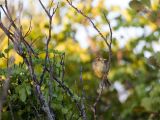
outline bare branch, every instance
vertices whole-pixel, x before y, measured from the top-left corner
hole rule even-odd
[[[40,86],[41,85],[44,79],[44,75],[46,71],[47,66],[47,62],[49,62],[49,58],[48,49],[49,44],[51,40],[51,36],[52,26],[52,18],[58,8],[58,3],[56,8],[54,11],[54,7],[53,9],[52,7],[53,11],[54,12],[50,13],[51,9],[51,7],[48,12],[47,10],[41,1],[42,0],[39,0],[40,3],[42,7],[48,16],[49,18],[49,23],[48,36],[46,45],[46,49],[45,62],[43,67],[43,71],[40,78],[41,78],[40,82]]]
[[[45,11],[48,16],[49,17],[50,17],[50,13],[49,12],[44,5],[41,0],[39,0],[39,2],[42,7]]]
[[[77,108],[79,113],[79,117],[82,117],[83,120],[87,119],[84,102],[84,97],[85,95],[83,86],[82,69],[81,67],[81,71],[80,78],[82,90],[82,97],[81,101],[78,100],[73,93],[70,88],[65,85],[63,81],[64,75],[64,55],[61,56],[61,61],[60,63],[62,67],[62,80],[56,77],[53,73],[53,65],[51,65],[51,61],[49,51],[49,46],[52,36],[52,23],[53,17],[56,12],[58,8],[59,2],[55,8],[52,7],[53,3],[53,0],[48,10],[47,9],[42,2],[42,0],[39,0],[39,2],[49,19],[49,25],[48,34],[46,38],[45,51],[45,58],[42,72],[39,80],[34,70],[35,70],[33,61],[34,57],[39,58],[32,47],[32,44],[29,44],[26,39],[26,38],[31,31],[32,28],[31,23],[32,19],[30,20],[30,24],[28,30],[24,35],[23,32],[22,26],[20,22],[20,18],[19,17],[19,22],[18,26],[17,23],[12,17],[7,4],[7,0],[5,0],[5,6],[3,7],[2,5],[0,6],[10,23],[10,27],[14,27],[12,31],[4,26],[4,25],[0,19],[0,27],[12,42],[14,46],[17,53],[23,58],[24,62],[28,68],[32,80],[34,84],[33,85],[36,91],[39,100],[45,113],[46,113],[49,120],[55,120],[55,115],[52,111],[49,103],[45,99],[43,94],[41,90],[41,85],[44,79],[45,73],[49,73],[50,80],[49,87],[50,102],[52,99],[52,87],[51,83],[53,80],[58,83],[58,84],[69,96],[73,101],[75,104]],[[96,26],[92,19],[88,16],[84,14],[81,10],[74,6],[70,0],[66,0],[69,5],[73,8],[80,14],[87,19],[105,42],[109,50],[109,60],[108,65],[110,66],[111,62],[112,50],[111,52],[112,38],[112,30],[109,22],[107,18],[104,13],[106,21],[109,25],[110,31],[110,41],[106,38]],[[92,108],[95,118],[95,120],[97,116],[96,113],[96,107],[101,97],[103,90],[103,84],[101,88],[97,98]],[[110,67],[108,67],[108,71],[106,72],[107,76],[110,68]],[[22,49],[24,47],[28,50],[26,51]]]
[[[3,114],[1,114],[3,106],[4,102],[5,103],[7,96],[8,92],[7,94],[9,88],[10,78],[10,76],[7,76],[9,77],[5,80],[4,81],[2,91],[1,90],[2,93],[0,97],[0,120],[1,120],[1,115]]]
[[[107,75],[110,69],[112,56],[112,40],[113,42],[112,33],[112,29],[110,23],[105,14],[104,12],[104,15],[105,19],[109,26],[110,34],[110,42],[108,47],[109,51],[108,61],[107,66],[108,66]]]
[[[32,21],[32,17],[31,17],[29,25],[28,31],[25,33],[24,38],[28,36],[30,33],[32,29],[32,24],[31,26]]]
[[[8,69],[8,74],[6,80],[5,79],[2,87],[2,91],[0,92],[2,92],[0,96],[0,120],[1,120],[1,114],[3,106],[3,105],[5,102],[8,95],[9,85],[10,87],[10,80],[11,76],[12,72],[11,74],[12,70],[12,65],[13,65],[15,60],[14,57],[11,57],[9,60],[9,64],[8,62],[9,65],[7,69]]]
[[[98,97],[97,96],[96,100],[91,108],[91,109],[93,112],[94,116],[94,120],[97,120],[97,113],[96,109],[97,105],[99,102],[101,98],[104,88],[104,84],[102,82],[99,86],[99,90]]]
[[[87,120],[87,118],[85,108],[84,102],[85,96],[84,98],[85,94],[83,84],[82,70],[82,68],[81,66],[80,73],[80,80],[82,93],[81,104],[81,109],[82,113],[80,114],[82,114],[82,118],[83,120]]]
[[[112,54],[111,46],[112,44],[112,31],[110,23],[107,18],[105,14],[104,14],[106,22],[108,23],[110,32],[110,40],[108,43],[107,36],[105,38],[104,36],[96,26],[90,17],[85,14],[75,6],[71,3],[73,2],[69,0],[66,0],[69,5],[76,11],[84,17],[91,23],[93,27],[98,33],[105,42],[109,50],[108,61],[106,65],[108,69],[107,70],[105,74],[106,78],[108,79],[107,77],[110,69]],[[91,108],[91,110],[92,110],[94,114],[94,118],[95,120],[97,119],[96,108],[97,105],[102,95],[104,84],[104,82],[103,82],[101,83],[100,84],[100,91],[97,98],[95,102]]]
[[[12,120],[15,120],[12,108],[11,103],[9,103],[9,107]]]
[[[81,107],[79,104],[79,100],[78,102],[75,97],[74,96],[74,95],[68,87],[60,80],[53,75],[50,71],[50,69],[49,71],[46,67],[47,70],[50,74],[53,80],[55,80],[65,92],[69,95],[76,105],[80,113],[80,116],[82,112]]]
[[[88,20],[89,20],[89,21],[92,25],[93,27],[98,33],[105,42],[107,45],[108,47],[109,45],[109,44],[106,37],[104,37],[104,36],[96,26],[90,17],[85,14],[75,6],[73,5],[71,1],[67,0],[66,0],[71,7],[73,8],[79,13],[83,16]]]
[[[35,74],[32,61],[32,56],[33,58],[32,54],[36,56],[35,57],[37,56],[32,48],[25,39],[22,32],[22,28],[20,24],[20,28],[17,27],[15,22],[13,20],[9,11],[7,4],[7,0],[5,2],[5,6],[7,11],[5,11],[5,9],[1,6],[2,9],[5,14],[9,20],[11,24],[11,25],[14,29],[14,34],[12,35],[8,29],[3,25],[1,21],[0,22],[0,27],[5,33],[13,43],[16,51],[23,59],[25,63],[28,67],[31,77],[34,83],[34,86],[36,90],[38,96],[41,104],[43,107],[44,112],[46,113],[49,120],[54,120],[55,118],[53,113],[51,113],[50,108],[41,91],[38,80],[37,81],[37,76]],[[26,47],[27,51],[27,52],[22,49],[23,44]]]
[[[2,22],[0,22],[0,27],[4,32],[11,41],[14,42],[13,37],[12,39],[13,34],[4,26]]]

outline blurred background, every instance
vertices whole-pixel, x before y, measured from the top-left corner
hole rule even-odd
[[[160,40],[160,0],[132,0],[134,1],[126,0],[74,0],[73,4],[83,11],[87,15],[92,18],[95,24],[104,35],[109,37],[109,28],[102,13],[105,12],[107,17],[110,22],[113,32],[113,46],[112,44],[113,56],[109,76],[112,86],[104,91],[97,109],[98,110],[99,120],[156,120],[160,119],[160,70],[159,72],[160,64]],[[86,104],[89,104],[93,102],[97,96],[96,92],[100,81],[94,74],[92,67],[92,62],[98,54],[106,58],[108,57],[108,49],[105,43],[100,36],[86,19],[67,4],[65,0],[60,1],[58,0],[54,0],[54,6],[59,2],[59,8],[53,18],[52,35],[52,40],[49,47],[59,51],[65,52],[65,75],[64,79],[70,88],[78,94],[81,94],[79,83],[80,71],[81,65],[83,69],[84,90],[85,92]],[[34,42],[33,47],[43,51],[45,47],[45,41],[49,24],[48,25],[48,20],[38,1],[29,0],[27,1],[9,0],[10,8],[14,17],[19,16],[21,17],[21,22],[24,31],[27,31],[32,16],[31,26],[32,24],[32,30],[27,39],[30,42]],[[8,42],[7,38],[0,29],[0,51],[4,51],[7,48]],[[10,50],[10,56],[15,56],[15,63],[17,64],[23,60],[12,50]],[[1,68],[5,67],[6,59],[0,58],[0,65]],[[2,20],[7,27],[8,23],[2,12]],[[48,1],[43,1],[46,6],[48,5]]]

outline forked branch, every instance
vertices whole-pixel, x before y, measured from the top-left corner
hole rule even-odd
[[[84,17],[91,23],[93,27],[98,33],[104,41],[106,44],[107,45],[109,54],[108,55],[108,60],[107,65],[106,65],[108,69],[107,70],[105,74],[106,74],[107,77],[110,69],[111,64],[112,52],[112,40],[113,42],[112,37],[112,29],[110,23],[105,14],[104,12],[104,15],[105,19],[109,27],[110,37],[109,41],[107,35],[106,38],[96,26],[91,18],[85,14],[82,10],[79,9],[75,6],[73,4],[71,0],[66,0],[69,5],[76,11]],[[97,119],[96,108],[97,105],[101,98],[103,91],[104,87],[103,83],[102,86],[98,89],[100,89],[100,93],[99,91],[98,96],[93,105],[91,108],[92,112],[93,110],[94,118],[95,120]]]

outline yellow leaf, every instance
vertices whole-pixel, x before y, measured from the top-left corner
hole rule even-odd
[[[154,23],[149,21],[148,24],[149,26],[153,31],[157,29],[158,26]]]
[[[127,10],[123,10],[125,11],[122,11],[122,13],[127,21],[127,22],[131,22],[132,18],[130,14],[129,14]]]
[[[151,0],[151,4],[152,10],[158,10],[158,8],[160,1],[158,0]]]

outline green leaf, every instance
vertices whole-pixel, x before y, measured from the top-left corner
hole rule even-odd
[[[74,99],[78,101],[80,101],[81,98],[77,95],[74,95]],[[72,100],[73,100],[73,99],[72,98]]]
[[[8,47],[7,49],[4,50],[5,53],[8,53],[9,51]]]
[[[156,52],[158,53],[155,53],[155,58],[157,63],[160,65],[160,52]]]
[[[51,106],[51,107],[55,108],[57,110],[61,110],[62,106],[62,105],[58,103],[53,103],[52,101]]]
[[[13,50],[13,45],[9,45],[7,49],[4,50],[5,53],[8,53],[12,48]]]
[[[58,101],[62,101],[63,99],[63,95],[59,95],[57,99]]]
[[[52,97],[57,98],[59,96],[57,94],[53,94]]]
[[[49,99],[49,93],[47,89],[45,89],[44,94],[44,96],[47,102]]]
[[[0,52],[0,58],[4,58],[2,57],[6,58],[5,57],[4,53]]]
[[[31,95],[31,86],[30,85],[26,85],[25,87],[27,94],[27,95]]]
[[[145,98],[143,98],[141,104],[145,109],[149,111],[150,109],[151,111],[151,105],[150,107],[151,102],[149,98],[147,97]]]
[[[24,87],[21,87],[20,91],[19,89],[19,96],[21,101],[24,102],[26,101],[27,96],[26,95],[26,91]]]
[[[149,8],[151,5],[151,1],[149,0],[141,0],[143,4],[147,5]]]
[[[63,114],[67,114],[68,113],[68,109],[67,108],[63,108],[62,111]]]
[[[131,0],[133,1],[130,1],[129,6],[133,9],[137,11],[139,11],[144,9],[144,5],[139,1],[135,0]]]
[[[158,52],[154,53],[149,59],[148,57],[148,63],[156,68],[160,68],[160,52]]]

